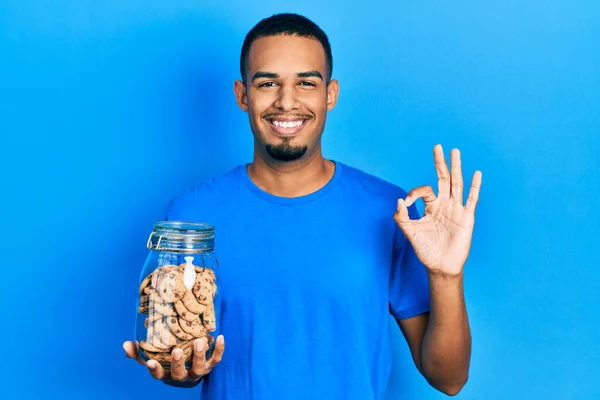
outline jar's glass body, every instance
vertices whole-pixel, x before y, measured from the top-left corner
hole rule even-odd
[[[218,262],[214,246],[214,229],[211,225],[178,221],[169,221],[156,223],[147,245],[149,252],[140,277],[136,308],[135,338],[140,346],[139,353],[143,360],[155,359],[166,369],[170,369],[172,352],[176,348],[182,348],[186,366],[190,366],[193,355],[193,344],[196,339],[206,337],[209,346],[208,355],[213,351],[215,340],[219,333],[218,315],[220,314],[220,295],[218,277]]]

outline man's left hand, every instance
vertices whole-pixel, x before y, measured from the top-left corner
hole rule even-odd
[[[424,186],[413,189],[408,194],[405,199],[399,199],[394,219],[412,245],[420,261],[425,265],[429,272],[449,276],[457,276],[462,274],[470,249],[474,224],[474,217],[479,195],[482,178],[480,170],[474,173],[466,205],[463,205],[463,183],[460,153],[458,149],[451,150],[451,173],[448,169],[441,144],[434,147],[434,160],[438,178],[438,194],[437,198],[431,186]],[[410,219],[407,208],[419,198],[423,199],[425,206],[423,217],[417,220]]]

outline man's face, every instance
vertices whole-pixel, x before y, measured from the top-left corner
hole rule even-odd
[[[320,150],[320,139],[324,129],[327,112],[333,108],[337,100],[338,88],[338,81],[332,81],[327,85],[327,67],[325,53],[321,43],[315,39],[286,35],[279,35],[256,39],[249,50],[246,84],[236,80],[235,87],[236,98],[240,107],[249,114],[250,123],[255,139],[255,148],[260,156],[278,161],[294,161],[306,155],[309,156]]]

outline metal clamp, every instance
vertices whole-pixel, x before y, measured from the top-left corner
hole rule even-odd
[[[147,243],[147,247],[148,249],[152,249],[151,242],[152,244],[152,239],[156,232],[152,232],[149,237]],[[156,245],[156,250],[161,250],[160,245],[163,235],[160,235]]]

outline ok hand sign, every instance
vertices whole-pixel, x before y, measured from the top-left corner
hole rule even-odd
[[[418,257],[430,272],[451,276],[461,275],[469,253],[474,225],[474,216],[479,194],[482,178],[481,171],[475,171],[466,204],[463,206],[463,182],[460,153],[458,149],[451,150],[451,172],[449,172],[441,145],[435,145],[434,150],[434,160],[438,178],[438,194],[437,198],[431,186],[424,186],[413,189],[408,194],[405,199],[399,199],[394,219],[412,245]],[[425,209],[423,217],[417,220],[410,220],[407,208],[419,198],[424,199]]]

